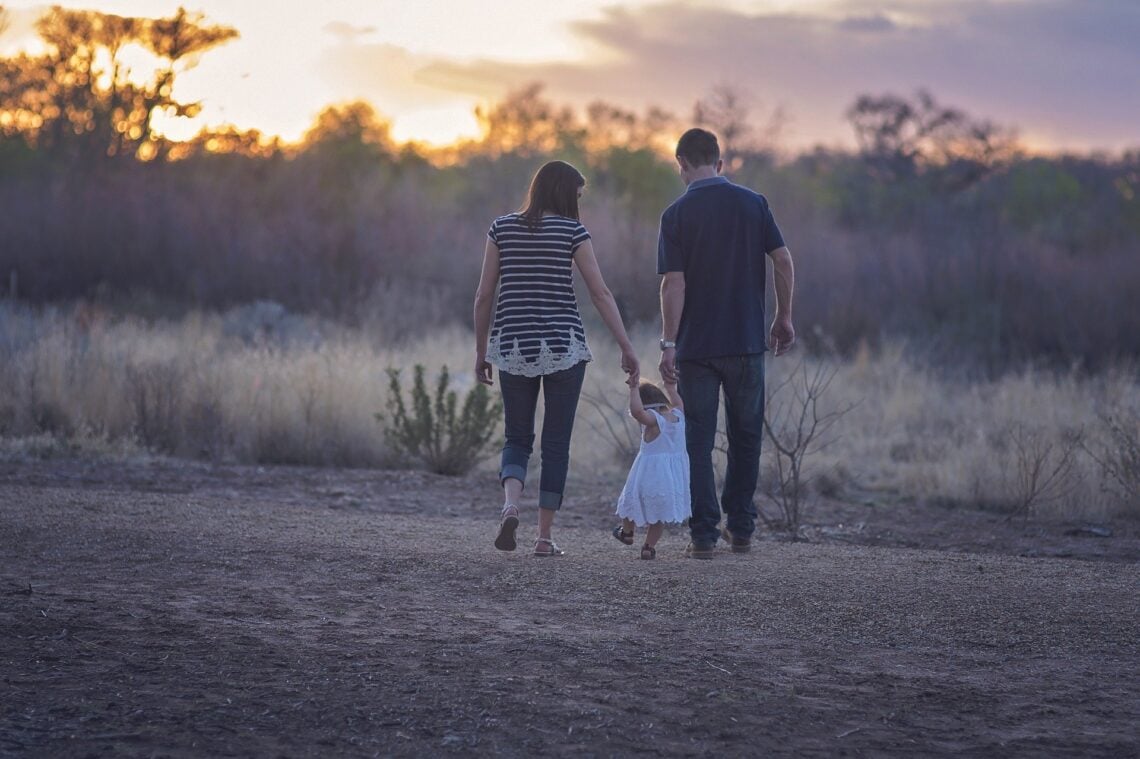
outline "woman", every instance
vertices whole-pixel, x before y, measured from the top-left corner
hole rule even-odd
[[[492,364],[499,368],[506,432],[500,470],[504,501],[495,548],[514,551],[519,520],[518,502],[525,483],[529,458],[533,448],[535,412],[540,386],[545,397],[541,441],[542,470],[540,478],[538,532],[533,555],[545,557],[564,554],[550,537],[554,516],[561,505],[569,460],[570,439],[587,361],[591,360],[573,288],[572,265],[576,265],[588,288],[592,302],[622,351],[621,366],[637,382],[640,367],[613,297],[601,275],[588,231],[579,221],[578,203],[586,180],[573,166],[559,160],[546,163],[533,177],[525,209],[495,219],[490,228],[474,308],[477,380],[492,385]],[[497,286],[498,291],[493,324],[490,316]]]

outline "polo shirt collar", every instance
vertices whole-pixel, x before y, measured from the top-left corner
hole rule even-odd
[[[729,180],[724,175],[719,175],[714,177],[694,181],[687,186],[686,192],[709,186],[720,184],[726,184]]]

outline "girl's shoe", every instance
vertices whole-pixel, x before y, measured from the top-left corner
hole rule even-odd
[[[517,543],[515,534],[519,524],[518,509],[514,504],[507,504],[503,509],[499,531],[494,543],[495,548],[502,551],[512,551],[516,549]]]
[[[622,525],[618,525],[613,530],[611,535],[625,545],[632,545],[634,541],[633,539],[634,535],[633,531],[628,532],[624,531]]]
[[[656,558],[656,551],[654,546],[642,545],[640,557],[643,560],[652,560]]]
[[[564,555],[564,551],[550,539],[538,538],[535,543],[534,552],[534,556],[539,557],[552,557]]]

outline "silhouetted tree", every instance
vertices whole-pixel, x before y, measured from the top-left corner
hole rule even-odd
[[[860,95],[847,111],[847,117],[854,129],[861,153],[879,178],[897,180],[912,177],[925,169],[933,169],[941,183],[953,189],[962,189],[975,183],[1015,152],[1015,140],[1012,132],[989,121],[975,119],[959,109],[940,105],[928,91],[920,90],[913,100],[890,94],[881,96]]]
[[[542,97],[543,84],[534,83],[507,94],[502,101],[490,107],[477,107],[476,114],[482,135],[478,145],[478,152],[493,156],[510,153],[522,156],[544,155],[560,150],[580,150],[585,135],[572,108],[565,106],[559,107]]]
[[[172,97],[176,74],[191,67],[199,54],[238,36],[237,31],[229,27],[204,25],[202,15],[181,8],[170,18],[151,19],[127,17],[93,11],[69,10],[56,5],[36,22],[37,33],[47,49],[40,55],[23,54],[0,60],[0,126],[7,137],[18,136],[42,151],[82,157],[121,156],[149,159],[163,157],[168,146],[154,131],[154,114],[162,112],[175,116],[195,116],[200,110],[200,103],[183,103]],[[157,68],[143,82],[121,62],[121,52],[128,44],[139,44],[155,56]]]

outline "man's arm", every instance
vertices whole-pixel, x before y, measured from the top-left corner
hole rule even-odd
[[[787,247],[780,247],[768,253],[773,262],[774,286],[777,302],[776,313],[770,330],[770,344],[776,356],[786,353],[795,342],[795,333],[792,316],[792,308],[794,288],[794,268],[792,256]]]
[[[660,293],[662,320],[662,339],[672,342],[676,341],[685,298],[685,278],[683,272],[671,271],[664,274],[661,285]],[[667,348],[662,351],[662,356],[659,368],[663,380],[667,383],[676,383],[678,378],[676,367],[676,348]]]

